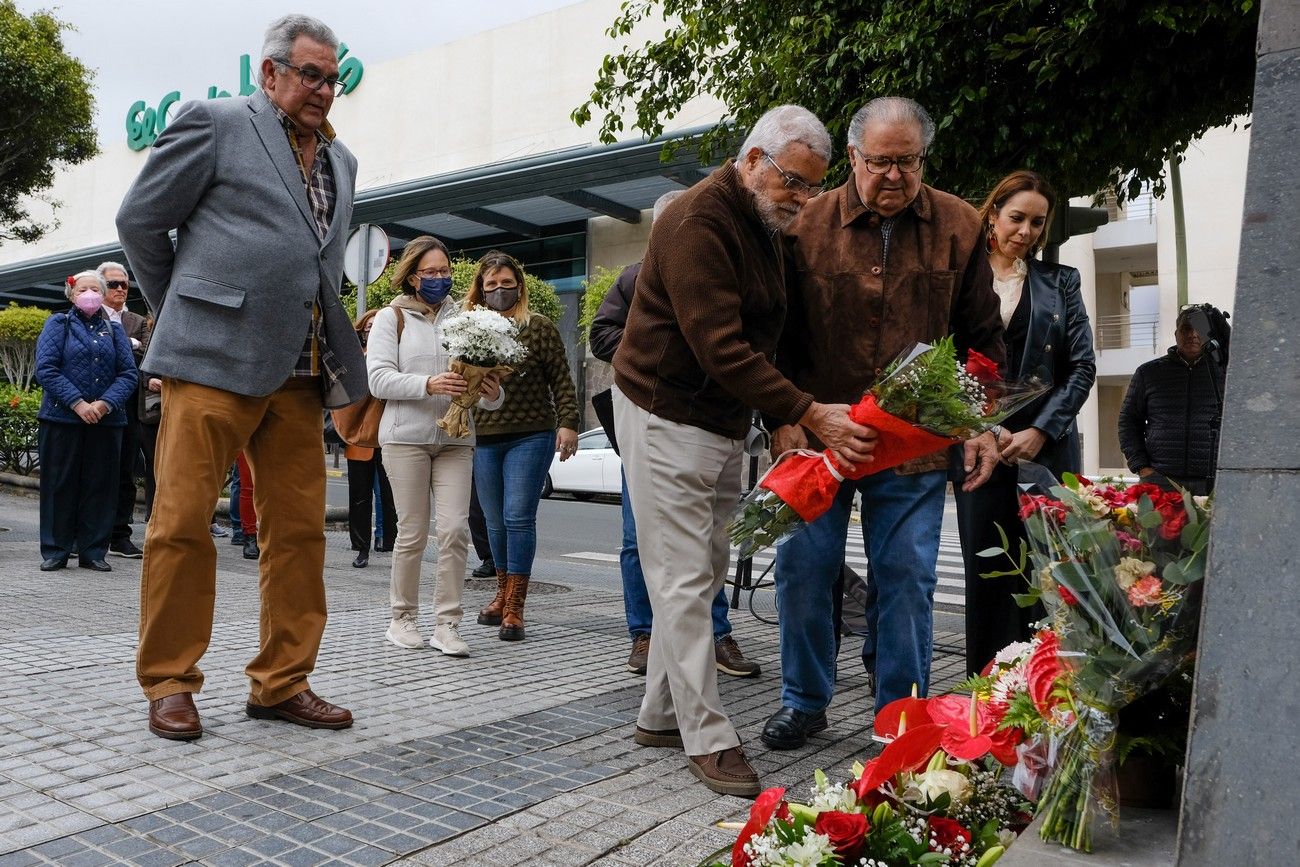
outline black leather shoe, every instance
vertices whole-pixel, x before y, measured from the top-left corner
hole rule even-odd
[[[827,729],[827,719],[824,711],[808,713],[789,707],[783,707],[765,722],[761,737],[762,741],[773,750],[789,750],[796,749],[804,745],[809,735]]]
[[[230,537],[230,544],[234,546],[242,546],[246,543],[247,538],[241,530],[234,530]]]
[[[111,566],[105,560],[101,559],[94,560],[90,559],[80,559],[78,564],[80,568],[93,570],[99,572],[109,572],[113,571]]]
[[[243,556],[245,559],[256,560],[260,558],[260,551],[256,537],[246,537],[243,547]]]
[[[368,552],[362,552],[357,555],[352,564],[353,568],[364,568],[368,566]]]
[[[44,572],[56,571],[65,568],[67,564],[67,557],[56,557],[44,560],[40,566],[40,570]]]
[[[482,561],[471,573],[471,577],[476,578],[487,578],[496,576],[496,569],[494,563],[490,561]]]

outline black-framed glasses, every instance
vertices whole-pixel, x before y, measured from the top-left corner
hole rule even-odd
[[[763,156],[774,166],[781,175],[787,188],[813,198],[825,191],[825,187],[820,185],[813,185],[808,183],[801,178],[783,169],[769,153]]]
[[[341,96],[346,86],[339,77],[326,77],[316,69],[300,67],[283,60],[276,60],[280,65],[297,71],[302,85],[309,90],[315,92],[323,85],[328,84],[334,96]]]
[[[926,153],[914,154],[907,154],[897,157],[889,157],[881,155],[865,155],[856,146],[855,150],[869,173],[882,175],[888,174],[893,166],[897,166],[901,173],[914,173],[921,170],[927,158]]]
[[[122,289],[129,289],[129,282],[120,280],[107,280],[106,285],[107,289],[113,290]]]

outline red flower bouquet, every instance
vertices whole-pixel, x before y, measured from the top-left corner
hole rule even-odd
[[[728,529],[743,558],[771,545],[779,543],[828,511],[844,479],[858,479],[938,451],[983,432],[1043,392],[1041,385],[1006,384],[997,379],[996,364],[972,349],[964,369],[958,365],[952,339],[948,336],[933,346],[920,344],[891,364],[882,377],[850,412],[851,420],[878,431],[870,463],[844,466],[830,452],[794,451],[782,455],[742,502]]]

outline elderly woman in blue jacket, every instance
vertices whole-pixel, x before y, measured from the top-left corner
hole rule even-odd
[[[73,308],[49,317],[38,339],[36,380],[44,390],[38,417],[39,425],[41,571],[63,569],[72,551],[78,552],[80,567],[101,572],[112,571],[105,559],[115,515],[122,433],[127,421],[125,403],[133,398],[138,376],[129,340],[121,326],[115,326],[101,310],[106,284],[95,271],[84,271],[69,279],[65,292]]]

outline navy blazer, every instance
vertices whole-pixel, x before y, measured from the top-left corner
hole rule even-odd
[[[1034,378],[1050,386],[1049,391],[1007,419],[1005,426],[1014,432],[1034,427],[1046,434],[1046,442],[1035,460],[1060,477],[1062,472],[1080,472],[1081,452],[1076,417],[1088,397],[1095,379],[1095,361],[1090,321],[1082,299],[1079,272],[1072,267],[1029,259],[1025,290],[1029,294],[1030,316],[1023,356],[1019,359],[1008,359],[1009,375],[1023,381]]]
[[[134,397],[138,376],[134,358],[125,330],[114,326],[100,311],[88,318],[74,309],[64,313],[55,313],[48,318],[37,341],[36,354],[37,367],[35,378],[44,390],[38,418],[45,421],[80,424],[85,422],[70,408],[81,399],[90,402],[103,399],[111,409],[98,423],[108,427],[120,427],[127,423],[125,404]]]

